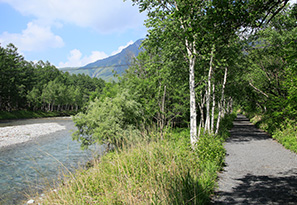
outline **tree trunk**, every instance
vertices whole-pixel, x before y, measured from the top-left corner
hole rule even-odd
[[[196,111],[195,92],[195,79],[194,72],[196,57],[196,51],[194,47],[194,42],[190,44],[188,41],[189,40],[186,40],[187,54],[188,52],[189,60],[189,79],[190,99],[190,140],[193,147],[194,147],[198,139],[197,138],[197,126]]]
[[[227,67],[225,68],[224,79],[222,88],[221,99],[221,100],[219,104],[219,112],[217,121],[216,130],[215,134],[218,134],[219,129],[220,121],[224,114],[223,113],[225,108],[224,107],[223,103],[225,99],[224,94],[225,87],[227,79],[228,68]]]
[[[194,71],[197,52],[197,51],[195,47],[195,39],[191,42],[190,43],[186,36],[185,41],[185,43],[189,60],[189,79],[190,99],[190,138],[191,144],[193,148],[198,140],[197,137],[197,126],[196,111],[195,92],[195,78]],[[183,19],[179,19],[181,24],[182,29],[185,31],[187,30],[187,26],[186,28]],[[179,9],[176,1],[174,1],[174,5],[176,10],[179,11]],[[191,28],[190,24],[189,26],[188,24],[188,28]]]
[[[204,109],[203,111],[205,102],[205,97],[206,96],[202,97],[202,91],[201,93],[201,105],[199,102],[198,104],[200,111],[200,120],[198,132],[198,137],[200,136],[201,132],[201,128],[204,127]]]
[[[216,104],[215,99],[215,85],[213,82],[212,94],[213,92],[213,100],[212,98],[213,102],[212,108],[211,121],[211,132],[214,133],[214,129],[215,129],[214,127],[215,109]]]
[[[210,66],[208,76],[208,80],[206,92],[206,118],[205,127],[205,131],[209,131],[207,132],[210,133],[210,108],[211,92],[211,83],[213,68],[213,64],[214,48],[214,44],[211,51]]]
[[[162,99],[161,112],[161,122],[160,126],[161,132],[161,137],[163,140],[163,131],[165,123],[165,105],[166,89],[166,84],[164,87],[164,91]]]

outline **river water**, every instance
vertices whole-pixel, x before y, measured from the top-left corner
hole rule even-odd
[[[71,132],[76,129],[73,122],[70,118],[46,118],[42,119],[20,120],[0,123],[0,127],[7,126],[24,125],[38,123],[56,123],[67,128],[53,133],[41,136],[31,141],[20,144],[0,148],[0,204],[20,204],[22,200],[26,199],[26,196],[31,195],[36,192],[40,193],[45,189],[49,189],[53,184],[58,183],[64,174],[68,174],[78,168],[83,166],[86,162],[90,160],[95,156],[101,155],[104,151],[104,146],[94,146],[90,149],[86,151],[81,150],[79,142],[72,141]]]

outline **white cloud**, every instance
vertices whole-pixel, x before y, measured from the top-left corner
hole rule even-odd
[[[67,58],[68,60],[66,63],[60,62],[58,67],[60,68],[65,67],[80,67],[84,66],[88,64],[107,57],[109,56],[103,52],[97,51],[93,51],[90,56],[83,56],[80,50],[76,49],[70,51],[70,56]]]
[[[119,53],[124,49],[130,45],[132,45],[134,42],[132,40],[128,42],[125,46],[121,46],[115,51],[113,51],[111,55],[114,55]]]
[[[49,47],[54,48],[63,47],[64,45],[63,39],[59,36],[53,34],[49,26],[41,26],[36,24],[36,23],[31,22],[27,24],[27,28],[20,33],[22,34],[3,32],[5,33],[0,34],[0,42],[2,45],[6,45],[12,42],[21,52],[28,51],[40,51],[45,49]]]
[[[65,0],[25,0],[0,0],[0,2],[5,2],[9,4],[14,8],[24,15],[29,16],[34,16],[39,23],[52,24],[58,22],[74,24],[81,27],[91,27],[102,33],[106,33],[118,31],[122,31],[129,28],[137,28],[142,25],[145,18],[145,14],[139,14],[138,7],[133,7],[129,1],[125,2],[122,0]]]
[[[81,67],[93,62],[109,57],[108,56],[106,53],[98,51],[93,51],[90,56],[83,56],[80,50],[76,49],[74,49],[70,51],[70,54],[68,58],[67,57],[68,61],[64,63],[65,62],[60,62],[58,67],[60,68],[67,67]],[[111,55],[111,56],[121,52],[123,49],[134,43],[131,39],[125,46],[120,46],[117,50],[112,52]]]

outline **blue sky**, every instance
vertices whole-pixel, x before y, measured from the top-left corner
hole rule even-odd
[[[37,61],[39,60],[48,61],[58,67],[76,67],[83,66],[91,62],[105,58],[118,52],[125,47],[146,35],[146,29],[143,24],[146,17],[145,13],[139,14],[137,5],[133,7],[130,1],[123,2],[123,0],[0,0],[0,43],[3,48],[9,43],[13,43],[18,49],[21,54],[29,61]]]
[[[143,25],[146,16],[144,13],[140,14],[136,6],[133,7],[131,1],[115,0],[0,0],[0,43],[3,47],[12,42],[19,50],[20,53],[29,61],[37,61],[39,60],[48,61],[58,67],[80,67],[97,60],[105,58],[118,52],[125,47],[146,35],[146,29]],[[291,0],[290,3],[296,3],[297,0]]]

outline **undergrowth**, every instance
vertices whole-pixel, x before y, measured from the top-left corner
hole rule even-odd
[[[234,118],[234,116],[222,122],[223,130],[219,136],[205,135],[201,136],[195,150],[192,150],[189,138],[189,130],[185,129],[177,129],[167,132],[162,139],[156,139],[159,134],[154,132],[149,133],[151,139],[150,142],[142,143],[108,153],[100,158],[90,169],[78,171],[73,177],[70,177],[59,187],[57,192],[48,192],[41,202],[43,204],[208,204],[212,193],[216,184],[217,172],[222,168],[224,161],[225,151],[222,144],[224,140],[229,134],[226,134],[228,127]]]
[[[296,153],[297,153],[297,122],[291,121],[285,121],[280,127],[274,131],[272,137],[282,144],[284,147]]]

